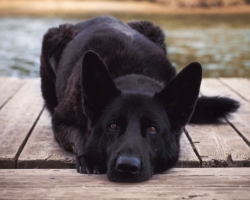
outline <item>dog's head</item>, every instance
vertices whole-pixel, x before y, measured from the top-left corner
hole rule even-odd
[[[178,160],[179,154],[179,141],[183,128],[188,122],[193,110],[198,96],[201,79],[201,68],[199,63],[192,63],[183,70],[165,87],[154,93],[145,91],[139,93],[120,90],[110,76],[105,65],[98,55],[90,51],[84,55],[83,61],[81,81],[83,98],[83,108],[85,113],[89,119],[89,127],[91,134],[85,149],[85,153],[91,162],[101,171],[107,172],[108,180],[122,182],[138,182],[147,180],[155,173],[160,173],[174,166]]]

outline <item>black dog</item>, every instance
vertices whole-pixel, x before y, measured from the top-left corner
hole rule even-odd
[[[112,17],[105,16],[96,18],[74,25],[65,24],[57,28],[50,29],[45,35],[43,41],[40,70],[42,85],[42,92],[46,105],[52,116],[53,130],[56,138],[64,148],[75,152],[77,171],[81,173],[106,173],[110,181],[138,182],[147,180],[155,173],[160,173],[174,166],[178,160],[180,147],[179,139],[184,127],[188,122],[199,123],[207,123],[218,122],[220,118],[227,116],[230,112],[234,112],[239,106],[238,102],[227,98],[211,97],[198,97],[202,74],[200,63],[191,63],[177,75],[166,55],[165,37],[161,29],[148,21],[133,21],[126,24]]]

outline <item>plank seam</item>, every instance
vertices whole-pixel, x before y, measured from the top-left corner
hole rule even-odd
[[[225,86],[235,93],[239,96],[244,100],[249,103],[248,99],[247,99],[235,90],[231,87],[229,86],[231,85],[229,85],[222,80],[220,79],[218,79],[219,81],[220,82]]]
[[[20,146],[15,156],[14,161],[14,168],[17,169],[17,162],[19,157],[27,142],[37,123],[41,116],[43,112],[44,108],[44,107],[43,105],[42,109],[39,114],[34,123],[29,131],[27,135]]]
[[[243,140],[250,148],[250,141],[248,141],[246,137],[245,138],[243,134],[241,134],[241,132],[233,125],[235,124],[231,123],[229,119],[225,118],[225,119],[229,124],[236,132]]]
[[[185,133],[187,137],[194,152],[199,160],[200,164],[200,168],[202,165],[202,160],[193,142],[187,130],[184,128],[184,135]]]
[[[229,118],[224,118],[227,122],[236,132],[243,140],[250,148],[250,141],[248,141],[246,137],[235,127],[233,123],[231,123]],[[230,85],[226,84],[223,80],[219,79],[218,78],[219,82],[220,82],[226,87],[228,88],[239,96],[244,100],[249,103],[247,99],[243,96],[237,92],[237,91],[230,87]]]
[[[0,107],[0,110],[13,98],[24,85],[24,82],[22,82],[18,88],[19,89],[16,89],[15,93],[10,96]]]
[[[230,119],[226,117],[224,117],[224,119],[231,127],[243,140],[250,148],[250,141],[248,141],[246,137],[235,127],[237,126],[234,126],[234,124],[230,122]],[[234,92],[244,100],[248,102],[248,100],[247,100],[238,93],[233,89],[221,80],[219,79],[217,79],[218,81],[230,90]],[[203,96],[205,95],[201,92],[200,91],[201,96]]]

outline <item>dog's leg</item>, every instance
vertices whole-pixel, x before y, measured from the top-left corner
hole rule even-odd
[[[68,151],[72,151],[75,153],[76,157],[76,166],[77,172],[86,174],[99,173],[98,168],[92,165],[84,151],[87,138],[87,129],[85,128],[84,127],[86,123],[87,122],[83,120],[82,125],[82,127],[78,126],[70,117],[68,113],[65,113],[65,110],[61,110],[59,105],[52,116],[52,126],[54,134],[56,139],[62,147]]]
[[[128,22],[128,25],[132,28],[134,29],[143,35],[151,41],[153,42],[158,46],[166,53],[165,35],[164,34],[161,28],[157,26],[151,22],[142,20],[140,21],[135,20],[135,21]]]

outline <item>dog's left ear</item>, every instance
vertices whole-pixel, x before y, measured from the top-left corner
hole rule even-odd
[[[165,108],[167,114],[169,119],[172,131],[178,131],[182,129],[188,122],[194,109],[199,93],[200,86],[202,77],[202,73],[201,64],[194,62],[185,67],[164,89],[155,95],[156,98],[160,100]]]
[[[93,113],[100,112],[105,106],[115,95],[119,94],[119,90],[115,86],[114,82],[110,76],[106,66],[102,60],[95,52],[91,51],[87,51],[83,57],[81,77],[81,81],[82,93],[84,104],[84,110],[88,117],[92,117]]]

